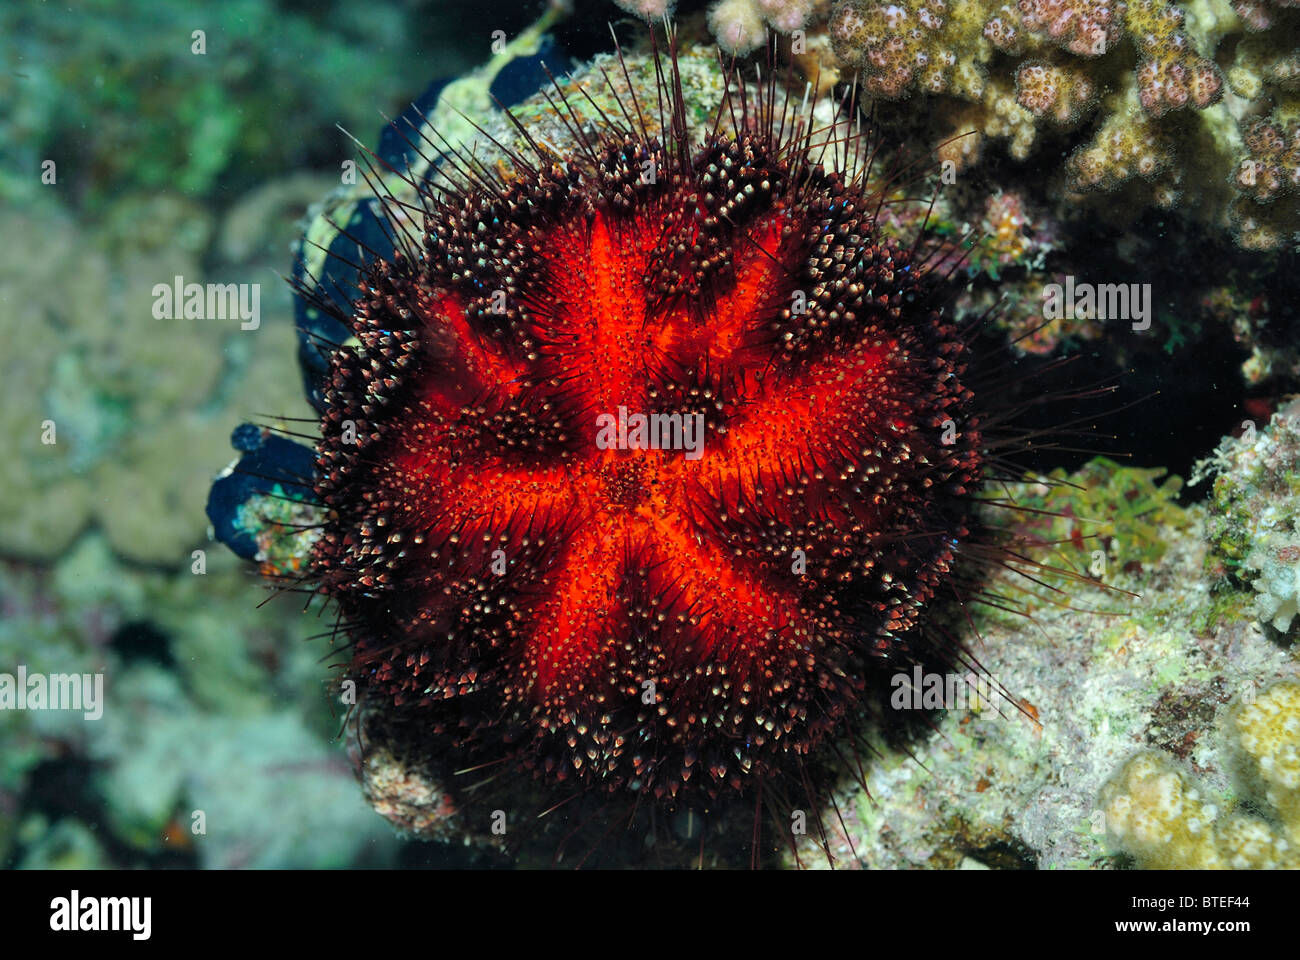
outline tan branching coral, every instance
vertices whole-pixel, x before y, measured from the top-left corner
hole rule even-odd
[[[1116,43],[1120,34],[1119,25],[1115,18],[1116,5],[1106,0],[1021,0],[1017,5],[1024,33],[1044,39],[1080,56],[1100,56]]]
[[[1183,28],[1185,14],[1180,7],[1157,0],[1130,0],[1120,6],[1124,13],[1125,25],[1139,51],[1137,70],[1138,94],[1142,107],[1150,116],[1159,117],[1171,110],[1191,105],[1201,110],[1218,101],[1222,92],[1222,76],[1213,61],[1198,55]]]
[[[889,101],[915,96],[932,98],[923,111],[907,111],[904,122],[924,122],[939,160],[960,172],[1001,151],[1020,162],[1073,138],[1060,178],[1072,202],[1123,190],[1123,209],[1136,218],[1145,208],[1178,209],[1189,218],[1232,232],[1242,248],[1269,251],[1300,240],[1300,0],[713,0],[704,19],[721,50],[738,57],[756,52],[774,34],[782,37],[781,48],[822,94],[834,83],[853,77],[870,98]],[[673,0],[614,0],[622,8],[653,21],[674,8]]]
[[[1092,106],[1096,98],[1096,86],[1083,70],[1070,66],[1056,65],[1040,61],[1026,61],[1018,67],[1016,74],[1017,102],[1036,117],[1046,117],[1060,124],[1071,124],[1077,120],[1082,112]]]
[[[1091,143],[1080,149],[1069,159],[1067,166],[1071,184],[1078,189],[1110,189],[1135,176],[1149,181],[1166,172],[1172,156],[1172,143],[1160,127],[1138,109],[1131,96],[1123,107],[1110,113]]]
[[[840,65],[858,72],[863,88],[882,100],[933,94],[968,102],[972,107],[937,100],[927,111],[953,134],[974,130],[978,133],[941,154],[960,168],[978,160],[983,142],[1004,139],[1013,158],[1027,159],[1046,127],[1092,131],[1067,163],[1067,186],[1083,195],[1138,184],[1125,197],[1166,208],[1182,199],[1189,215],[1234,228],[1242,246],[1260,249],[1281,246],[1300,228],[1300,203],[1296,203],[1296,120],[1300,114],[1300,0],[984,0],[835,0],[825,29]]]
[[[768,29],[780,34],[790,34],[805,27],[818,4],[816,0],[718,0],[708,10],[708,24],[720,46],[726,53],[743,54],[751,52],[763,43]]]
[[[1234,203],[1232,212],[1242,246],[1253,249],[1269,249],[1285,243],[1288,229],[1294,229],[1300,218],[1300,116],[1284,120],[1275,113],[1267,118],[1256,120],[1246,126],[1243,139],[1246,153],[1237,166],[1233,179],[1241,195]]]
[[[1134,0],[1118,4],[1103,0],[1022,0],[1013,4],[949,3],[945,0],[840,0],[831,17],[829,29],[835,53],[848,65],[861,67],[867,89],[889,97],[898,97],[914,88],[933,93],[950,91],[955,77],[964,71],[982,74],[994,50],[1016,55],[1024,53],[1044,54],[1055,48],[1088,60],[1102,57],[1118,48],[1126,34],[1139,53],[1134,73],[1143,107],[1153,117],[1187,105],[1202,109],[1219,100],[1223,80],[1214,62],[1199,54],[1183,27],[1185,15],[1181,7],[1155,0]],[[953,91],[979,94],[979,84],[968,82]]]

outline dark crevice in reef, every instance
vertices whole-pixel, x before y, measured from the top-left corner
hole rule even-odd
[[[133,621],[123,625],[115,631],[109,640],[109,644],[120,656],[124,665],[135,663],[150,663],[174,670],[176,662],[171,649],[169,636],[151,623],[144,621]]]
[[[1004,840],[994,841],[981,846],[970,847],[964,851],[967,856],[993,869],[1006,870],[1038,870],[1037,859],[1029,847],[1015,838],[1009,837]]]
[[[1077,345],[1079,359],[1049,381],[1051,393],[1112,376],[1119,388],[1109,399],[1078,407],[1080,413],[1125,408],[1122,413],[1098,419],[1098,434],[1115,434],[1116,440],[1085,444],[1128,455],[1135,466],[1162,466],[1186,479],[1195,463],[1249,418],[1262,428],[1280,397],[1300,388],[1300,380],[1286,371],[1286,359],[1252,386],[1242,374],[1253,345],[1265,350],[1290,351],[1300,330],[1300,283],[1294,253],[1279,254],[1276,271],[1263,274],[1250,254],[1227,245],[1196,224],[1177,224],[1172,215],[1154,210],[1143,215],[1118,239],[1113,225],[1091,221],[1071,224],[1068,242],[1069,260],[1060,264],[1081,282],[1150,284],[1149,328],[1136,331],[1128,320],[1105,321],[1101,336]],[[1034,467],[1074,466],[1086,458],[1057,457],[1045,452]],[[1031,413],[1028,421],[1046,427],[1063,417],[1050,406]],[[1204,495],[1204,487],[1189,496]]]
[[[1145,467],[1162,466],[1186,478],[1194,464],[1247,416],[1248,391],[1241,381],[1241,365],[1248,356],[1224,326],[1206,328],[1200,338],[1170,351],[1154,337],[1148,337],[1126,329],[1103,343],[1085,343],[1064,368],[1042,375],[1034,375],[1055,360],[1026,356],[1016,362],[1015,371],[1024,375],[1012,389],[1012,396],[1026,401],[1041,398],[1017,423],[1027,429],[1049,431],[1048,442],[1089,451],[1042,449],[1019,455],[1017,461],[1028,470],[1047,471],[1060,467],[1073,471],[1097,454]],[[1050,434],[1053,427],[1086,416],[1079,429],[1095,428],[1095,435],[1057,441]],[[1114,392],[1096,399],[1052,399],[1100,383],[1115,383]]]

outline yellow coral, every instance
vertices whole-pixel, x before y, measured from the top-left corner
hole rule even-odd
[[[1278,814],[1298,852],[1300,852],[1300,682],[1284,681],[1276,684],[1263,693],[1253,704],[1241,704],[1229,722],[1247,759],[1245,773],[1254,789]]]
[[[1168,137],[1156,123],[1144,115],[1136,102],[1136,93],[1131,90],[1121,106],[1112,98],[1110,115],[1091,143],[1079,149],[1070,159],[1068,166],[1073,186],[1077,189],[1111,188],[1134,177],[1151,180],[1167,168],[1172,152]]]
[[[1209,869],[1300,868],[1300,683],[1287,680],[1273,684],[1252,703],[1240,703],[1233,708],[1227,726],[1241,769],[1244,791],[1267,803],[1280,822],[1276,823],[1236,810],[1221,815],[1216,805],[1206,800],[1193,777],[1166,755],[1149,750],[1134,757],[1102,788],[1101,805],[1110,842],[1148,868]]]
[[[1213,61],[1199,55],[1182,27],[1185,15],[1180,7],[1154,0],[1131,0],[1123,6],[1125,22],[1141,53],[1137,71],[1140,103],[1150,116],[1160,116],[1170,110],[1190,104],[1202,109],[1218,101],[1222,94],[1222,76]]]
[[[835,53],[845,63],[862,69],[863,86],[871,93],[890,98],[898,98],[917,86],[931,94],[947,91],[959,59],[944,28],[947,21],[947,0],[925,0],[913,4],[851,0],[837,8],[829,27]]]

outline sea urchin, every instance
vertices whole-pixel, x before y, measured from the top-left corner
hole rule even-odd
[[[971,493],[982,471],[981,441],[964,377],[967,346],[942,311],[942,281],[908,248],[877,233],[882,193],[870,182],[869,141],[854,122],[817,126],[771,86],[731,80],[708,137],[691,144],[674,49],[651,98],[623,95],[620,116],[581,117],[557,83],[556,109],[580,146],[565,157],[519,130],[532,146],[499,171],[450,149],[439,160],[452,185],[420,188],[420,207],[394,210],[396,255],[366,262],[352,313],[335,312],[355,337],[333,353],[318,448],[316,493],[326,515],[306,579],[336,604],[352,650],[349,675],[445,739],[465,762],[529,770],[560,794],[623,792],[664,805],[708,804],[802,774],[803,761],[857,711],[871,669],[906,656],[921,610],[945,583],[970,523]]]

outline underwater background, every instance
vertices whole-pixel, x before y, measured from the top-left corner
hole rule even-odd
[[[310,207],[338,190],[341,166],[367,144],[416,100],[431,110],[448,78],[469,78],[484,122],[499,102],[535,111],[540,58],[560,73],[612,48],[610,21],[631,47],[646,35],[633,3],[453,2],[9,2],[0,9],[0,296],[5,454],[0,460],[0,672],[103,675],[104,712],[0,709],[0,860],[9,868],[471,866],[534,865],[502,854],[491,837],[457,826],[434,785],[369,783],[364,796],[319,633],[332,622],[292,594],[274,598],[208,507],[214,480],[237,457],[230,436],[244,422],[314,417],[300,364],[302,314],[287,282]],[[998,345],[1029,368],[1075,357],[1059,389],[1106,379],[1120,384],[1099,436],[1040,452],[1030,464],[1068,483],[1049,487],[1027,477],[1018,499],[1048,513],[1025,528],[1059,545],[1054,563],[1090,572],[1112,590],[1058,585],[1104,616],[1063,609],[1003,584],[1036,622],[991,607],[979,622],[976,654],[1020,709],[948,711],[902,748],[883,733],[864,785],[845,787],[831,847],[875,867],[1286,866],[1282,839],[1300,832],[1300,783],[1261,774],[1261,755],[1296,762],[1300,479],[1300,279],[1300,10],[1284,0],[1119,5],[1115,22],[1087,20],[1096,3],[960,1],[895,5],[927,28],[897,33],[879,3],[727,1],[676,5],[690,42],[744,55],[766,28],[808,44],[790,59],[826,88],[860,70],[885,142],[940,167],[945,192],[928,225],[953,239],[972,233],[957,312],[972,316],[1004,302],[993,324]],[[258,285],[260,322],[158,316],[156,287],[174,280]],[[1150,285],[1149,317],[1102,318],[1085,310],[1045,324],[1045,290],[1078,283]],[[911,43],[947,73],[902,70],[899,50]],[[923,204],[891,225],[905,236],[928,215]],[[1145,833],[1123,817],[1146,808],[1162,829]],[[500,59],[493,31],[514,38],[536,34]]]

